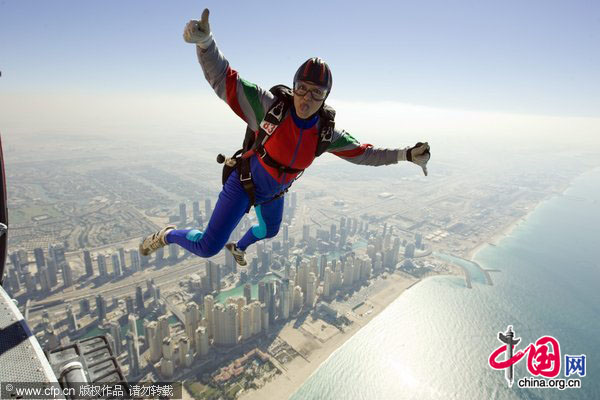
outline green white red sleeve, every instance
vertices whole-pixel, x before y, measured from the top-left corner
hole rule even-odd
[[[334,129],[332,141],[327,151],[343,159],[356,164],[376,166],[395,164],[398,162],[398,156],[401,149],[389,149],[375,148],[370,144],[361,144],[353,137],[348,133],[342,130]]]
[[[269,109],[275,100],[274,96],[268,91],[266,91],[254,84],[239,77],[238,72],[231,68],[228,62],[218,48],[214,40],[211,45],[205,49],[197,48],[197,53],[199,61],[204,73],[205,77],[218,96],[228,104],[233,111],[249,125],[251,129],[258,130],[258,124],[262,121],[265,111]]]

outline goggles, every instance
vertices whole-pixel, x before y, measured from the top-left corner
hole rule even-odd
[[[309,91],[312,98],[316,101],[322,101],[326,99],[328,92],[326,88],[320,87],[316,87],[311,89],[307,86],[305,82],[301,81],[297,81],[294,85],[294,94],[304,97]]]

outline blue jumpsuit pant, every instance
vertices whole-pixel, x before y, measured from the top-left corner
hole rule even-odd
[[[238,172],[234,170],[229,177],[222,189],[207,227],[204,232],[196,229],[190,230],[173,230],[167,234],[166,241],[170,244],[177,244],[189,251],[201,257],[207,258],[216,255],[226,244],[232,232],[238,224],[248,208],[249,199],[240,182]],[[270,198],[261,198],[257,195],[255,210],[259,223],[251,227],[237,243],[238,249],[245,250],[250,245],[261,239],[271,238],[277,235],[282,219],[284,201],[282,196],[274,200]]]

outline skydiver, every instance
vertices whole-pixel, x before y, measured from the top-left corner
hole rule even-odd
[[[246,266],[245,251],[251,244],[277,235],[282,219],[284,201],[283,196],[289,187],[321,152],[329,152],[351,163],[375,166],[395,164],[401,161],[409,161],[421,167],[425,176],[430,155],[428,142],[401,149],[380,149],[368,144],[361,144],[348,133],[333,126],[334,112],[324,103],[332,88],[332,74],[327,64],[319,57],[310,58],[299,67],[294,76],[292,90],[281,89],[273,94],[241,78],[218,49],[209,26],[209,9],[204,9],[200,21],[192,20],[187,23],[183,36],[186,42],[195,44],[198,58],[206,79],[220,98],[226,102],[235,113],[247,123],[254,143],[244,148],[244,153],[225,180],[206,230],[177,230],[172,224],[143,239],[139,252],[145,256],[168,244],[176,244],[201,257],[207,258],[215,255],[225,246],[239,265]],[[236,243],[225,243],[243,216],[254,205],[258,222]]]

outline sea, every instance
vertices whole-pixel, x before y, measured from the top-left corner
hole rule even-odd
[[[329,357],[289,399],[295,400],[324,399],[557,399],[600,399],[600,169],[595,169],[578,176],[564,193],[553,196],[542,202],[495,246],[489,244],[476,253],[474,260],[486,269],[497,270],[490,273],[493,285],[487,284],[486,280],[473,280],[472,289],[467,289],[463,277],[439,276],[425,279],[405,292]],[[520,340],[514,351],[522,350],[542,337],[551,336],[559,342],[561,361],[559,378],[566,378],[565,355],[576,356],[585,355],[585,377],[573,372],[568,378],[580,379],[581,388],[518,388],[518,379],[535,377],[528,371],[527,354],[513,368],[514,383],[510,388],[504,370],[494,370],[489,365],[490,354],[503,344],[497,337],[510,325]]]

